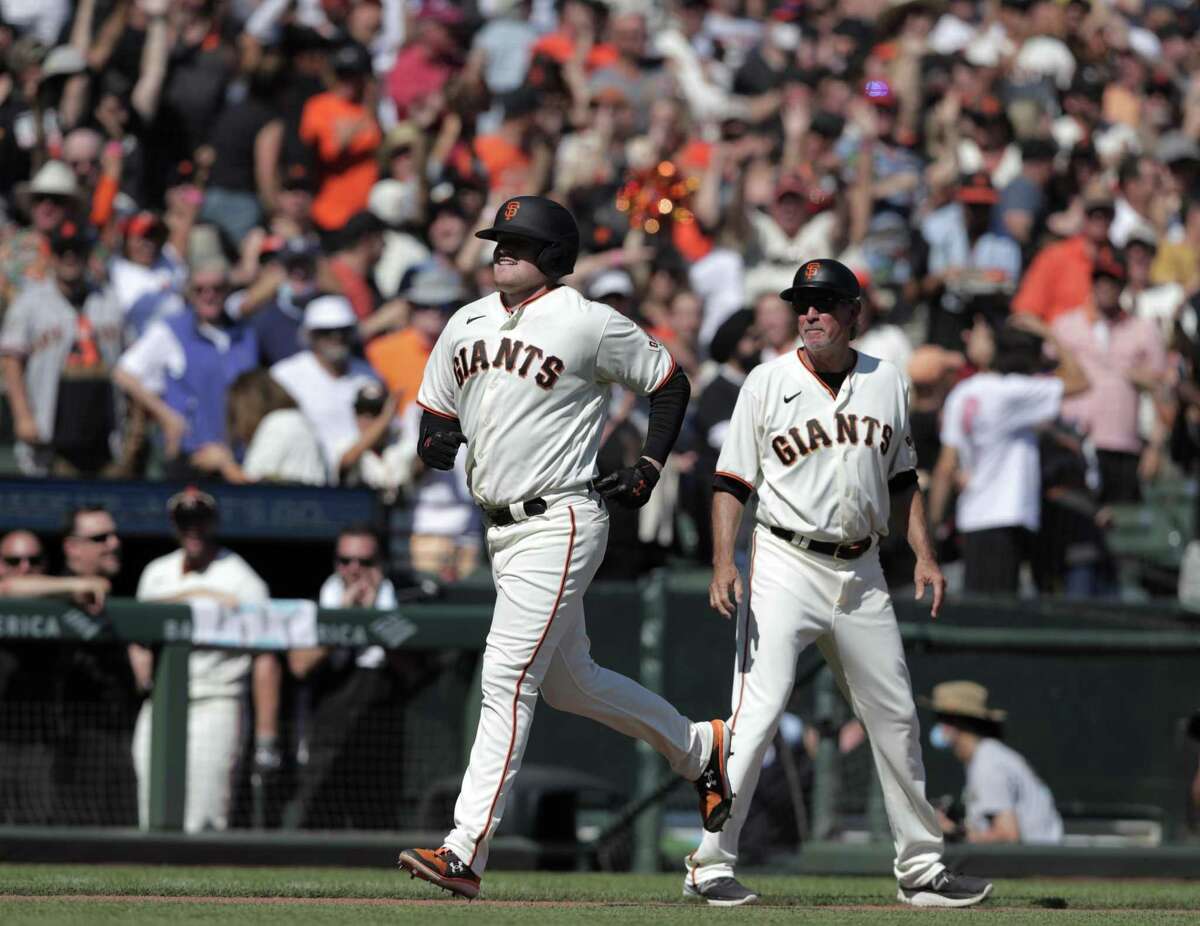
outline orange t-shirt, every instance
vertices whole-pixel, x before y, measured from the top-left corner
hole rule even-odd
[[[696,220],[686,223],[674,223],[672,227],[672,241],[678,251],[690,261],[695,262],[706,256],[713,249],[713,240],[705,234]],[[685,176],[693,176],[701,174],[708,168],[711,158],[711,144],[698,140],[692,140],[685,144],[675,157],[677,164]]]
[[[400,391],[397,413],[402,413],[407,406],[415,400],[422,380],[425,366],[433,347],[423,335],[411,328],[407,328],[376,338],[364,349],[367,360],[384,381],[390,392]]]
[[[543,53],[560,64],[564,64],[573,57],[575,50],[574,40],[561,31],[546,35],[536,41],[531,50],[531,58]],[[611,66],[617,62],[619,56],[614,46],[607,44],[597,44],[590,49],[585,62],[585,69],[592,71]]]
[[[350,302],[355,314],[360,320],[370,315],[375,309],[375,299],[367,280],[352,267],[336,257],[328,261],[328,269],[339,285],[343,294]]]
[[[1049,324],[1061,315],[1089,302],[1092,294],[1092,259],[1081,236],[1076,236],[1047,246],[1034,257],[1012,301],[1012,311],[1034,314]]]
[[[317,158],[318,189],[313,202],[312,213],[315,223],[324,230],[340,228],[354,214],[366,208],[370,191],[379,176],[375,154],[382,140],[380,128],[368,108],[330,93],[322,93],[311,98],[303,109],[299,132],[301,140],[314,148]],[[348,122],[362,124],[344,147],[338,147],[339,128]]]
[[[486,171],[490,190],[517,188],[523,187],[532,162],[529,154],[499,135],[484,135],[476,138],[473,146],[475,154]]]

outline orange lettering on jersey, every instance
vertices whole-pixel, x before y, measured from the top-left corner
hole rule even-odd
[[[773,438],[771,444],[772,448],[780,460],[783,464],[789,466],[794,464],[798,458],[796,452],[786,438],[780,434]]]
[[[564,369],[564,364],[558,357],[550,356],[543,361],[541,372],[535,378],[536,384],[547,391],[552,388]]]
[[[810,451],[814,451],[818,449],[818,444],[828,447],[831,446],[832,442],[828,434],[817,419],[810,419],[806,424]]]
[[[837,413],[836,417],[837,429],[837,444],[845,444],[847,441],[853,445],[857,445],[858,441],[857,415],[853,414],[846,415],[842,413]]]

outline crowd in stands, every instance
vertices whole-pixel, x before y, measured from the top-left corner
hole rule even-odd
[[[408,520],[414,565],[452,579],[477,566],[480,526],[462,471],[426,473],[415,456],[415,393],[432,344],[455,308],[492,290],[489,244],[472,236],[511,195],[542,192],[570,206],[582,228],[583,252],[568,283],[640,321],[693,379],[693,413],[650,506],[615,521],[610,566],[624,575],[660,562],[668,549],[707,559],[709,478],[741,380],[753,365],[796,348],[796,317],[778,296],[803,260],[833,255],[854,267],[866,290],[857,346],[899,364],[910,377],[915,440],[944,553],[962,549],[970,591],[1015,591],[1027,558],[1039,589],[1097,596],[1116,589],[1105,534],[1115,506],[1138,501],[1148,481],[1191,471],[1200,450],[1200,38],[1200,9],[1185,0],[331,0],[92,0],[37,5],[0,1],[0,359],[18,469],[26,475],[369,485]],[[646,412],[632,396],[614,392],[601,467],[616,468],[637,454]],[[970,557],[1004,550],[987,569]]]

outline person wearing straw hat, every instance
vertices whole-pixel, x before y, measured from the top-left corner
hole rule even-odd
[[[958,680],[940,683],[933,688],[932,696],[917,699],[936,713],[936,722],[930,732],[929,740],[934,749],[950,749],[966,769],[966,786],[964,790],[965,817],[962,825],[955,823],[939,810],[939,820],[948,836],[958,835],[973,843],[1033,843],[1050,844],[1062,842],[1063,824],[1050,790],[1021,755],[1001,740],[1008,712],[988,706],[988,689],[976,682]]]

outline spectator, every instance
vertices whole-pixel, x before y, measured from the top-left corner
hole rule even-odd
[[[799,347],[800,341],[797,315],[788,304],[773,293],[765,293],[756,300],[754,306],[755,324],[763,341],[762,357],[763,361],[772,360]]]
[[[331,481],[335,481],[342,468],[342,458],[345,448],[354,444],[359,436],[354,414],[354,401],[359,389],[366,383],[378,381],[369,364],[352,355],[352,349],[357,337],[356,316],[348,300],[340,296],[321,296],[309,303],[305,311],[304,334],[309,348],[271,367],[270,374],[291,396],[310,423],[320,442]]]
[[[241,294],[237,312],[255,332],[258,344],[260,363],[268,367],[301,351],[304,347],[301,333],[304,309],[318,294],[318,262],[319,250],[310,239],[299,237],[281,241],[276,249],[266,251],[261,258],[263,266],[256,280]]]
[[[463,12],[448,0],[423,0],[419,6],[415,19],[413,35],[396,57],[395,63],[387,78],[387,91],[399,117],[406,118],[412,106],[422,99],[440,94],[462,63],[462,52],[453,30],[463,22]]]
[[[229,435],[233,445],[210,443],[193,453],[192,463],[199,470],[216,474],[230,483],[240,484],[260,481],[314,485],[327,485],[328,475],[319,443],[310,425],[289,394],[263,369],[253,369],[240,374],[230,386],[228,395]],[[238,461],[241,455],[233,448],[244,449],[244,456]]]
[[[906,373],[913,346],[908,336],[901,327],[881,317],[877,291],[872,287],[869,275],[864,271],[856,271],[862,291],[861,308],[855,326],[855,337],[851,344],[855,349],[874,357],[885,359],[892,363],[901,371]]]
[[[1156,285],[1152,280],[1152,269],[1158,247],[1156,239],[1144,230],[1136,230],[1129,236],[1125,250],[1127,278],[1125,287],[1121,295],[1121,306],[1128,314],[1151,321],[1160,333],[1164,345],[1169,344],[1180,309],[1187,297],[1187,291],[1183,285],[1175,282],[1164,282]]]
[[[1034,136],[1021,142],[1021,173],[1003,189],[994,208],[995,217],[993,225],[995,233],[1014,239],[1023,250],[1033,245],[1034,232],[1039,228],[1045,209],[1045,194],[1054,172],[1054,159],[1058,148],[1052,139]]]
[[[93,245],[88,232],[73,222],[63,222],[50,236],[51,278],[27,286],[6,313],[0,337],[5,383],[14,420],[19,464],[27,475],[98,475],[112,462],[117,416],[111,371],[121,353],[121,310],[109,289],[94,287],[87,268]]]
[[[154,319],[182,309],[182,295],[187,283],[187,267],[168,239],[168,229],[159,215],[149,211],[141,211],[124,221],[124,253],[111,260],[109,274],[114,294],[125,314],[127,329],[134,339],[140,336]]]
[[[1090,195],[1083,204],[1084,218],[1081,232],[1065,240],[1048,245],[1036,254],[1021,282],[1012,304],[1013,312],[1033,314],[1045,322],[1052,322],[1059,316],[1089,302],[1092,294],[1092,267],[1098,253],[1108,245],[1109,230],[1113,221],[1114,207],[1111,200],[1103,196]]]
[[[927,342],[952,350],[960,346],[962,337],[978,312],[982,312],[994,323],[1000,323],[1008,311],[1008,297],[1015,288],[1021,271],[1020,246],[1006,234],[988,231],[992,212],[1000,201],[986,174],[981,173],[962,179],[951,202],[932,212],[921,222],[921,231],[928,248],[928,272],[922,286],[931,303]]]
[[[329,271],[361,322],[373,314],[380,302],[371,277],[371,271],[382,255],[383,225],[372,213],[364,209],[354,214],[345,225],[331,236]]]
[[[382,253],[373,268],[373,283],[383,299],[390,300],[398,295],[401,282],[409,271],[429,258],[432,254],[417,232],[416,222],[420,201],[411,184],[395,179],[386,179],[378,182],[372,189],[369,201],[369,210],[384,225]]]
[[[922,345],[915,348],[909,360],[906,372],[911,385],[910,396],[910,431],[918,461],[917,474],[922,491],[928,489],[933,464],[938,460],[941,452],[940,428],[942,409],[946,398],[960,376],[966,361],[961,353],[946,350],[935,345]],[[985,329],[987,325],[981,321],[976,324]],[[986,337],[991,337],[989,328]]]
[[[1096,261],[1093,271],[1093,294],[1091,302],[1058,318],[1052,326],[1055,338],[1077,357],[1090,382],[1089,392],[1065,403],[1062,412],[1064,419],[1075,424],[1095,445],[1100,465],[1102,503],[1135,502],[1141,499],[1140,483],[1157,475],[1166,438],[1165,428],[1156,420],[1150,442],[1144,443],[1139,434],[1139,391],[1156,394],[1165,381],[1167,362],[1164,342],[1153,321],[1132,316],[1121,307],[1121,293],[1127,276],[1123,259],[1105,254]]]
[[[943,524],[956,474],[962,472],[955,525],[962,538],[967,592],[1015,594],[1019,588],[1020,564],[1026,560],[1030,541],[1040,524],[1040,470],[1035,427],[1058,417],[1063,399],[1086,391],[1089,381],[1068,349],[1053,340],[1048,330],[1029,317],[1015,316],[1010,324],[996,332],[994,358],[975,374],[957,385],[946,399],[941,435],[942,450],[934,470],[930,498],[930,520],[935,527]],[[1059,365],[1053,377],[1034,376],[1041,354],[1041,336],[1045,336],[1058,351]]]
[[[988,689],[972,681],[950,681],[933,686],[932,698],[920,699],[935,712],[937,721],[929,736],[934,749],[949,749],[966,768],[966,785],[964,790],[965,820],[959,825],[939,811],[942,827],[949,837],[957,836],[971,843],[1004,843],[1053,844],[1063,841],[1063,824],[1049,789],[1021,755],[1002,741],[1006,711],[987,707]]]
[[[396,410],[398,406],[398,394],[393,392],[390,396],[380,383],[370,382],[360,387],[354,401],[354,412],[358,438],[341,452],[340,459],[340,483],[353,486],[364,485],[377,491],[384,504],[395,504],[400,489],[411,481],[414,462],[415,444],[407,448],[396,440],[398,433]]]
[[[1155,200],[1160,188],[1158,167],[1148,158],[1130,156],[1121,162],[1118,174],[1120,195],[1116,200],[1114,216],[1109,233],[1109,240],[1115,248],[1124,249],[1134,232],[1153,236],[1160,223],[1155,220]]]
[[[368,85],[371,79],[371,60],[367,49],[352,42],[341,47],[330,60],[336,77],[332,90],[314,96],[305,104],[299,130],[301,140],[314,149],[317,163],[317,190],[312,207],[312,217],[318,227],[327,232],[341,228],[356,213],[366,208],[370,190],[378,175],[375,153],[382,139],[380,128],[366,104]]]
[[[49,270],[49,237],[68,220],[78,222],[80,209],[79,190],[73,171],[60,161],[48,161],[37,172],[27,187],[18,191],[17,202],[29,216],[30,226],[17,229],[10,226],[0,245],[0,269],[4,300],[11,303],[25,284],[44,280]]]
[[[251,329],[233,322],[224,308],[229,291],[228,267],[222,258],[195,264],[189,280],[186,311],[156,321],[120,358],[113,380],[158,423],[162,433],[162,450],[169,478],[185,478],[194,472],[191,456],[208,443],[228,443],[226,428],[226,405],[229,386],[238,375],[256,365],[258,343]]]
[[[193,648],[189,657],[188,734],[184,831],[225,830],[229,824],[233,772],[242,747],[240,734],[242,702],[251,668],[251,656],[228,650]],[[218,512],[215,498],[191,486],[170,498],[167,507],[180,549],[149,562],[138,581],[137,597],[141,602],[191,603],[194,608],[228,608],[268,602],[269,592],[264,582],[239,555],[220,546],[216,539]],[[133,740],[133,758],[138,781],[139,823],[144,830],[149,824],[150,745],[153,705],[148,699],[138,717]],[[152,667],[146,663],[138,678],[144,683]]]
[[[467,301],[467,293],[458,272],[435,261],[429,261],[414,268],[408,275],[400,294],[409,306],[409,323],[404,329],[375,339],[366,348],[366,357],[389,390],[399,395],[397,411],[401,414],[415,399],[429,355],[450,316]]]
[[[1151,269],[1151,280],[1158,285],[1174,283],[1182,286],[1188,293],[1200,288],[1200,197],[1189,197],[1185,204],[1183,230],[1179,241],[1166,240],[1161,242],[1156,252]]]

